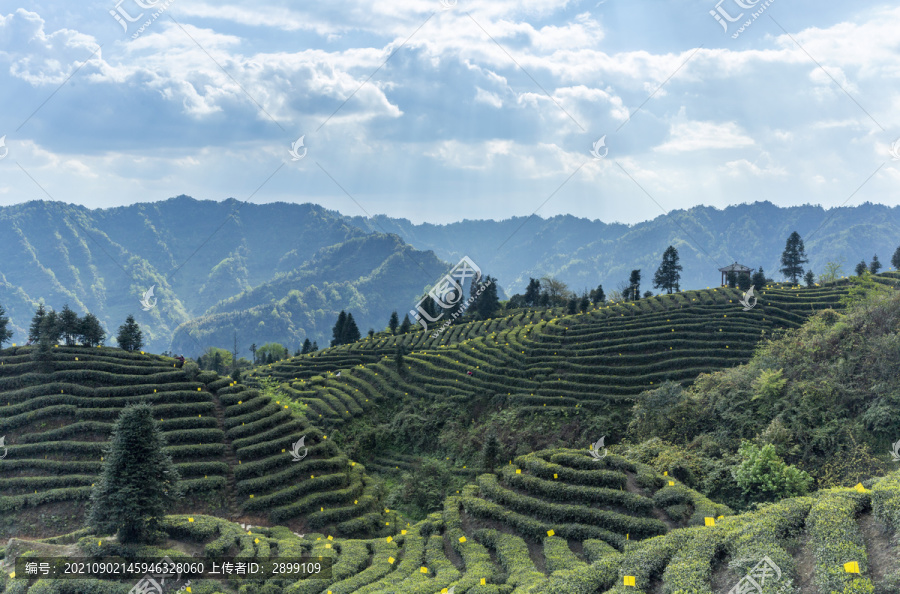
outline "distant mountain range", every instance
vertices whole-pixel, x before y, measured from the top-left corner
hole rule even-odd
[[[98,210],[56,202],[36,201],[0,208],[0,300],[11,319],[15,342],[25,343],[28,323],[39,300],[58,310],[66,303],[80,313],[92,311],[112,334],[128,314],[136,315],[150,351],[172,350],[195,355],[208,345],[231,349],[235,332],[243,355],[251,343],[280,342],[294,350],[306,336],[324,346],[330,340],[332,324],[341,308],[352,312],[361,331],[383,329],[392,310],[405,314],[432,285],[466,254],[499,282],[501,298],[524,290],[529,277],[554,276],[579,292],[602,283],[607,292],[626,280],[634,267],[642,269],[642,290],[652,290],[652,276],[667,245],[674,245],[681,255],[683,289],[713,286],[720,281],[718,268],[736,261],[754,268],[761,266],[775,279],[787,236],[796,229],[804,239],[812,270],[820,273],[828,261],[844,261],[844,272],[851,275],[854,264],[877,253],[886,268],[900,240],[900,208],[868,204],[828,210],[815,206],[780,208],[766,201],[725,208],[697,207],[630,226],[565,216],[463,221],[446,225],[414,224],[405,219],[348,217],[312,204],[250,204],[231,199],[216,203],[181,196],[164,201]],[[153,285],[157,305],[144,312],[138,300]]]

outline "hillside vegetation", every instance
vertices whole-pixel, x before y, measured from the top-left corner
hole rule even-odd
[[[744,313],[737,290],[712,289],[604,306],[573,316],[550,310],[525,310],[508,317],[453,326],[437,337],[418,329],[399,336],[385,335],[258,368],[245,384],[178,367],[170,358],[104,348],[58,347],[49,362],[34,360],[32,346],[0,350],[0,431],[10,452],[0,463],[0,529],[7,538],[0,588],[5,592],[74,592],[63,582],[26,582],[9,577],[11,560],[23,554],[119,554],[286,557],[302,554],[335,557],[334,575],[327,580],[250,582],[195,581],[192,593],[435,593],[615,593],[682,594],[728,592],[768,562],[779,568],[764,581],[762,592],[885,594],[900,591],[900,568],[896,537],[900,514],[900,471],[871,449],[890,439],[900,344],[900,295],[864,295],[846,283],[810,289],[774,285],[760,290],[757,307]],[[84,502],[100,470],[111,423],[126,404],[145,400],[153,406],[189,495],[164,523],[169,540],[157,547],[123,549],[114,538],[82,530]],[[786,461],[806,468],[824,488],[794,498],[744,499],[729,475],[741,444],[774,445]],[[437,505],[404,499],[406,489],[448,470]],[[128,592],[134,584],[83,581],[78,592]],[[310,455],[292,463],[291,445],[304,434]],[[881,286],[892,287],[898,274],[878,276]],[[840,451],[854,456],[840,466]]]

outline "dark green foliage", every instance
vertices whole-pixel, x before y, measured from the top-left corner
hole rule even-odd
[[[855,276],[862,277],[868,270],[868,266],[864,260],[858,263],[855,268]]]
[[[9,318],[5,316],[5,311],[1,304],[0,306],[0,348],[2,348],[3,344],[11,339],[12,335],[12,331],[8,329]]]
[[[394,335],[396,334],[399,324],[399,318],[397,312],[393,311],[390,317],[388,327],[391,334]]]
[[[373,328],[369,328],[367,335],[370,339],[374,337],[375,332]],[[300,352],[296,353],[299,354],[299,353]]]
[[[802,276],[804,272],[803,264],[808,262],[806,255],[803,241],[798,233],[794,230],[789,237],[786,243],[785,249],[781,257],[782,268],[780,270],[784,276],[796,284]]]
[[[490,471],[497,465],[500,453],[500,443],[495,432],[491,431],[487,436],[482,447],[480,457],[480,461],[484,469]]]
[[[804,276],[804,280],[806,284],[807,288],[811,288],[815,287],[815,276],[813,270],[808,270]]]
[[[131,314],[126,318],[126,322],[118,328],[117,341],[120,348],[131,352],[140,350],[143,345],[143,336],[139,326]]]
[[[52,346],[59,343],[62,333],[58,314],[51,309],[46,315],[42,322],[41,337],[46,336]]]
[[[125,407],[115,424],[99,482],[91,494],[91,507],[88,523],[97,534],[117,534],[120,543],[151,542],[157,539],[161,521],[169,508],[180,496],[177,484],[180,478],[170,456],[163,451],[166,443],[154,419],[151,407],[147,403]]]
[[[598,285],[596,289],[590,291],[589,296],[593,304],[597,305],[606,301],[606,297],[603,289],[602,285]]]
[[[628,283],[624,290],[622,291],[624,300],[638,300],[641,296],[640,292],[641,274],[640,269],[636,269],[631,271]]]
[[[476,298],[474,302],[474,308],[479,319],[486,319],[490,318],[500,309],[500,305],[497,290],[497,283],[495,278],[488,276],[478,285],[473,284],[471,289],[473,298],[479,289],[482,292]]]
[[[88,313],[82,318],[78,332],[81,338],[82,344],[89,347],[94,347],[103,344],[106,334],[102,327],[98,318],[93,313]]]
[[[29,342],[36,343],[40,340],[42,323],[46,316],[46,312],[43,304],[39,304],[33,317],[29,329]]]
[[[68,304],[65,304],[59,316],[59,323],[62,336],[66,346],[74,346],[79,333],[81,321],[76,313],[70,309]]]
[[[319,348],[316,341],[313,341],[312,347],[310,352],[315,352],[319,350]]]
[[[332,330],[333,337],[330,343],[330,346],[335,346],[343,344],[344,328],[347,318],[347,313],[342,309]]]
[[[409,331],[411,327],[411,323],[409,319],[408,315],[405,315],[403,320],[400,326],[399,331],[401,334],[405,334]]]
[[[751,284],[757,288],[762,288],[766,286],[766,277],[762,267],[759,267],[758,271],[754,273],[751,279]]]
[[[578,309],[578,297],[573,296],[568,299],[567,304],[567,314],[572,315],[576,313]]]
[[[730,288],[734,288],[737,286],[738,278],[737,273],[733,270],[726,273],[726,285]]]
[[[869,265],[869,269],[872,274],[878,274],[882,267],[882,265],[879,260],[877,254],[875,254],[870,264]]]
[[[403,374],[405,365],[404,358],[405,353],[405,349],[404,345],[400,344],[395,348],[395,365],[397,369],[398,373]]]
[[[579,309],[582,313],[586,312],[589,307],[591,303],[588,293],[584,292],[581,297],[579,301]]]
[[[900,270],[900,246],[895,251],[891,259],[892,267],[896,270]]]
[[[524,304],[530,307],[538,304],[541,293],[541,285],[539,280],[530,277],[524,296]],[[900,248],[898,248],[898,253],[900,253]]]
[[[341,339],[340,344],[350,344],[357,341],[361,338],[361,334],[351,313],[347,315],[345,322],[342,328]]]
[[[303,343],[302,346],[300,353],[302,355],[309,354],[312,350],[312,345],[309,339],[310,338],[306,338]]]
[[[680,291],[680,274],[683,269],[679,262],[679,256],[677,251],[671,244],[664,252],[661,263],[654,276],[654,288],[659,288],[664,290],[669,294]]]
[[[454,478],[446,464],[440,461],[427,458],[412,473],[405,473],[402,477],[399,491],[390,503],[394,505],[398,504],[415,519],[420,519],[429,513],[440,510],[447,495],[457,489],[456,485],[459,481]]]
[[[751,275],[745,272],[743,272],[738,275],[737,284],[738,288],[743,291],[747,291],[753,285]]]
[[[236,369],[232,372],[231,377],[235,382],[240,383],[242,378],[240,369]]]

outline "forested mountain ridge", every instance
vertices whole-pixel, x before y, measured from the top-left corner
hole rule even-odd
[[[553,276],[577,292],[603,284],[608,291],[624,283],[632,269],[643,269],[644,289],[652,288],[651,278],[667,245],[676,246],[682,259],[681,289],[718,286],[718,268],[736,260],[777,279],[784,239],[795,229],[803,236],[812,271],[822,273],[827,262],[843,262],[843,274],[852,275],[854,262],[879,254],[886,267],[900,237],[900,208],[866,204],[826,211],[816,206],[781,208],[767,202],[732,206],[722,210],[700,206],[630,226],[565,216],[463,221],[446,225],[414,224],[405,219],[348,217],[312,204],[250,204],[231,199],[220,202],[182,197],[97,211],[56,202],[35,201],[0,209],[0,298],[10,318],[16,341],[25,342],[30,318],[40,300],[58,310],[67,302],[76,312],[93,312],[111,334],[128,314],[135,314],[150,351],[176,350],[195,355],[208,346],[231,348],[235,329],[244,351],[250,343],[283,342],[293,348],[307,336],[326,344],[336,311],[353,311],[363,332],[370,327],[382,330],[391,311],[407,312],[449,267],[466,254],[498,281],[500,297],[523,291],[530,277]],[[141,312],[140,298],[152,285],[158,304]],[[262,311],[276,312],[271,323],[258,326]]]

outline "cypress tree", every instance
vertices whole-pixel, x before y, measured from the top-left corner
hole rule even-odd
[[[743,291],[747,291],[751,287],[752,283],[752,279],[750,274],[746,272],[741,272],[738,276],[737,281],[737,285],[739,289]]]
[[[894,253],[891,259],[891,263],[894,269],[900,270],[900,247],[898,247]]]
[[[392,335],[395,335],[399,324],[399,318],[397,312],[393,311],[390,317],[388,327]]]
[[[882,267],[882,265],[879,260],[877,254],[875,254],[869,266],[869,269],[872,274],[877,274]]]
[[[67,303],[60,312],[59,319],[60,329],[66,346],[74,346],[76,343],[76,337],[78,336],[81,322],[78,316],[74,311],[70,309]]]
[[[790,279],[792,283],[796,284],[799,278],[803,277],[804,271],[803,265],[808,262],[805,252],[803,241],[798,233],[794,230],[788,238],[781,260],[783,266],[780,270],[785,277]]]
[[[351,313],[347,315],[343,328],[340,344],[350,344],[357,341],[361,338],[361,334]]]
[[[598,304],[606,301],[606,297],[601,283],[597,288],[591,291],[589,295],[593,304],[597,305]]]
[[[813,288],[815,285],[815,276],[812,270],[810,270],[805,273],[804,280],[808,288]]]
[[[751,279],[752,285],[761,288],[766,286],[766,277],[762,267],[759,267],[758,271],[754,273]]]
[[[347,315],[345,311],[342,309],[333,328],[333,338],[331,341],[331,346],[337,346],[343,344],[342,339],[344,332],[344,326],[346,323]]]
[[[579,308],[582,313],[586,312],[591,303],[589,298],[587,292],[583,292],[579,304]]]
[[[528,306],[534,306],[539,304],[541,288],[540,281],[533,278],[530,278],[524,297],[525,303]]]
[[[61,331],[58,314],[53,310],[51,309],[46,315],[44,322],[42,324],[42,338],[45,333],[51,345],[51,346],[59,343],[61,336]]]
[[[82,344],[91,347],[102,345],[105,339],[106,335],[97,317],[88,312],[81,320],[78,333],[81,339]]]
[[[398,331],[402,334],[409,332],[411,325],[408,315],[405,315],[403,320]]]
[[[99,481],[91,494],[91,508],[88,519],[89,526],[98,534],[116,534],[120,543],[152,543],[164,535],[159,528],[166,513],[181,495],[178,485],[180,475],[171,458],[164,450],[166,441],[152,414],[152,408],[145,403],[125,407],[114,425],[110,443],[105,452],[105,459]]]
[[[39,304],[31,321],[31,324],[29,328],[29,341],[36,344],[41,338],[41,326],[46,316],[46,312],[43,304]]]
[[[637,300],[641,298],[640,290],[641,276],[641,272],[639,268],[631,271],[628,290],[630,299],[633,300]]]
[[[316,341],[313,341],[312,347],[310,352],[315,352],[319,350],[319,348]]]
[[[868,270],[867,265],[864,260],[857,264],[855,270],[856,276],[860,277],[864,275]]]
[[[117,340],[119,347],[127,351],[136,351],[141,349],[143,345],[143,336],[139,326],[135,321],[133,315],[129,315],[126,319],[125,323],[118,328]]]
[[[474,302],[475,309],[478,315],[483,319],[487,319],[494,315],[500,308],[499,298],[497,292],[497,286],[496,279],[488,275],[485,280],[484,287],[481,293]]]
[[[309,339],[307,337],[303,342],[300,354],[303,355],[310,353],[312,350],[312,345]]]

